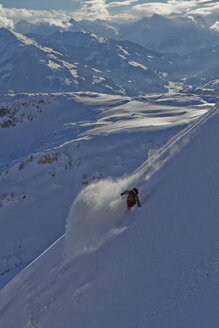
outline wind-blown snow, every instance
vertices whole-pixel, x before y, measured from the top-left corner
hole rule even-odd
[[[68,216],[67,221],[65,241],[65,256],[69,259],[77,255],[93,251],[99,248],[101,244],[113,235],[120,232],[120,228],[116,229],[116,221],[112,221],[112,217],[116,217],[122,212],[123,204],[122,200],[118,196],[125,187],[124,181],[118,180],[111,180],[107,179],[96,183],[94,183],[82,190],[74,202]]]

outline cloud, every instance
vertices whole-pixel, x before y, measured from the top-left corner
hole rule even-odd
[[[66,26],[68,20],[73,17],[77,20],[83,19],[96,20],[94,19],[110,20],[114,22],[118,22],[136,20],[145,17],[150,17],[154,14],[156,14],[168,17],[174,15],[186,16],[193,15],[214,16],[219,15],[219,2],[216,0],[168,0],[165,2],[155,2],[153,0],[139,4],[140,0],[125,0],[121,1],[117,0],[112,1],[102,0],[80,0],[81,7],[79,10],[72,12],[67,12],[64,10],[33,10],[13,8],[4,8],[0,3],[0,27],[4,27],[13,29],[15,23],[21,19],[26,19],[32,23],[41,22],[45,22],[60,26]],[[215,19],[212,24],[217,20]]]
[[[218,3],[218,0],[199,0],[199,4],[207,4]]]
[[[108,19],[110,15],[106,5],[105,0],[90,0],[84,2],[82,8],[77,13],[77,17],[83,19],[95,20],[96,19]]]
[[[150,2],[142,4],[138,4],[132,7],[132,9],[137,15],[150,17],[154,14],[162,15],[167,17],[171,15],[179,15],[183,16],[192,15],[212,15],[218,13],[219,9],[219,5],[218,1],[210,0],[190,0],[192,1],[184,0],[170,0],[165,3],[161,2]]]
[[[112,7],[116,7],[127,6],[132,5],[130,4],[135,3],[139,0],[123,0],[125,1],[117,2],[119,1],[114,1],[110,3],[107,4],[107,6],[108,8]]]
[[[67,25],[62,22],[65,21],[65,22],[71,18],[72,18],[72,13],[68,13],[68,15],[65,11],[61,10],[30,10],[26,9],[8,8],[4,8],[0,3],[0,26],[13,29],[14,27],[14,23],[22,19],[26,19],[31,22],[33,23],[38,22],[45,22],[59,26]]]
[[[13,20],[6,17],[5,10],[1,4],[0,5],[0,27],[3,27],[13,29],[14,27],[14,25]]]
[[[117,23],[121,23],[124,22],[124,23],[128,21],[130,22],[132,21],[136,21],[137,19],[137,17],[128,13],[123,13],[121,14],[117,14],[110,17],[110,21]]]
[[[206,2],[201,4],[203,5],[201,6],[194,7],[194,9],[191,9],[189,13],[190,15],[194,15],[209,16],[213,16],[215,17],[219,15],[219,3],[217,2],[212,1],[207,3]]]
[[[13,20],[7,19],[7,18],[0,15],[0,27],[4,27],[6,28],[13,29],[14,27],[14,25]]]
[[[82,8],[76,13],[74,15],[76,18],[93,20],[97,19],[110,20],[119,21],[119,19],[126,20],[133,19],[138,17],[134,17],[132,14],[125,11],[122,12],[118,9],[114,15],[109,11],[112,9],[116,9],[122,7],[126,7],[130,6],[134,3],[138,2],[138,0],[126,0],[119,2],[121,1],[114,1],[107,3],[106,4],[106,0],[88,0],[84,2],[83,3]]]
[[[154,14],[156,14],[164,16],[169,16],[173,14],[184,14],[188,12],[196,6],[196,1],[187,1],[171,0],[166,3],[158,2],[152,2],[133,6],[133,10],[138,14],[141,14],[141,16],[145,16],[149,17],[153,15]]]

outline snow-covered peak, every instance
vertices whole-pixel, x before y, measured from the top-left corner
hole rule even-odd
[[[141,23],[146,23],[150,25],[154,25],[158,27],[159,25],[170,24],[171,24],[172,20],[160,15],[156,14],[155,13],[152,17],[148,18],[144,18],[138,22]]]
[[[19,21],[15,24],[15,31],[19,33],[25,34],[30,33],[36,28],[36,25],[29,22],[23,19]]]
[[[18,33],[14,31],[9,30],[5,28],[0,28],[0,42],[4,43],[6,46],[10,41],[10,44],[14,43],[15,47],[19,45],[19,46],[23,45],[24,46],[29,46],[33,45],[33,46],[41,49],[42,51],[43,49],[37,42],[30,38],[20,33]],[[19,50],[18,47],[17,50]]]
[[[87,32],[89,33],[93,31],[89,30],[85,25],[84,27],[82,23],[77,21],[72,18],[73,19],[70,19],[69,23],[70,25],[68,29],[69,31],[76,32]]]

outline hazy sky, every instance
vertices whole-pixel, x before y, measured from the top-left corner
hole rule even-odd
[[[0,0],[0,26],[9,27],[13,28],[13,23],[22,18],[31,21],[43,20],[57,23],[70,18],[80,19],[84,18],[91,19],[95,19],[97,18],[111,20],[111,19],[118,20],[122,19],[127,20],[149,16],[156,14],[162,15],[167,17],[173,15],[192,15],[199,14],[207,16],[212,14],[219,15],[219,0],[145,0],[147,1],[139,0]]]

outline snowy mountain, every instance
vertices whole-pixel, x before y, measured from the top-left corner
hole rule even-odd
[[[219,181],[218,160],[218,126],[219,120],[218,107],[192,94],[170,94],[165,96],[134,99],[126,97],[89,93],[53,95],[26,95],[8,96],[3,99],[5,108],[18,109],[16,118],[20,119],[14,127],[3,128],[1,132],[3,155],[1,182],[4,192],[1,211],[1,270],[1,286],[5,285],[0,292],[0,322],[3,327],[84,327],[137,327],[175,328],[217,326],[219,321],[217,305],[218,291],[218,185]],[[130,186],[137,186],[142,204],[141,208],[124,217],[125,200],[119,196],[121,191]],[[30,120],[23,116],[24,103],[35,116]],[[16,137],[17,146],[15,154],[10,150]],[[40,251],[51,245],[42,255],[36,258]],[[27,266],[33,257],[35,262]],[[64,223],[67,218],[67,225],[64,231]],[[6,284],[14,276],[13,280]],[[24,267],[23,271],[17,274]]]
[[[16,29],[26,34],[30,40],[34,39],[39,46],[45,50],[49,47],[60,54],[53,54],[55,60],[48,59],[49,54],[40,59],[36,57],[36,50],[31,54],[32,45],[28,50],[28,55],[25,61],[33,66],[39,67],[32,77],[26,76],[25,81],[21,81],[21,76],[27,69],[18,63],[15,73],[10,77],[8,66],[0,68],[3,74],[0,80],[2,87],[1,93],[10,89],[20,92],[28,91],[33,92],[88,91],[135,96],[156,93],[168,92],[170,83],[181,84],[181,89],[195,88],[210,89],[216,92],[218,88],[218,54],[219,32],[211,28],[211,23],[205,21],[202,16],[181,17],[169,19],[158,15],[154,15],[149,18],[144,18],[134,23],[118,24],[101,20],[91,21],[77,21],[73,19],[67,22],[63,22],[63,26],[51,26],[45,23],[31,24],[25,21],[21,21],[16,25]],[[46,63],[46,69],[41,74],[43,64]],[[17,57],[17,49],[12,57]],[[4,56],[10,58],[10,54]],[[161,51],[159,53],[151,50]],[[126,41],[118,41],[122,39]]]
[[[129,23],[117,24],[110,22],[110,23],[99,20],[93,21],[92,22],[84,20],[82,25],[89,27],[89,29],[98,35],[105,37],[108,37],[119,40],[129,40],[154,51],[165,53],[175,53],[182,55],[204,48],[213,46],[219,43],[219,33],[211,29],[211,23],[210,25],[204,20],[203,16],[180,17],[168,18],[155,14],[151,17],[146,17],[138,21]]]
[[[135,95],[141,93],[160,92],[164,91],[168,84],[168,80],[175,79],[182,75],[182,59],[178,57],[163,55],[137,45],[137,43],[117,41],[110,39],[105,39],[86,33],[57,32],[48,38],[36,38],[39,42],[65,54],[72,58],[78,62],[83,61],[84,64],[95,69],[97,80],[99,76],[113,81],[117,85],[125,89],[126,94],[131,95]]]
[[[82,20],[81,23],[82,25],[87,27],[89,30],[91,32],[99,36],[101,36],[107,38],[115,39],[119,39],[119,33],[120,27],[110,22],[98,19],[93,21],[86,20]]]
[[[212,107],[212,100],[203,99],[199,96],[188,94],[172,94],[162,97],[158,96],[146,98],[134,98],[91,93],[70,94],[12,95],[1,98],[0,115],[1,141],[0,176],[0,210],[1,214],[0,227],[0,264],[2,279],[8,279],[12,273],[31,261],[60,236],[64,231],[66,217],[72,201],[82,187],[92,182],[108,177],[119,177],[125,173],[129,173],[142,163],[150,154],[191,121],[204,114]],[[16,148],[13,146],[16,139]]]
[[[79,22],[73,19],[69,20],[71,21],[64,21],[58,25],[46,23],[46,22],[31,23],[25,20],[21,20],[15,24],[15,32],[23,34],[27,36],[32,33],[42,35],[49,35],[54,33],[58,31],[66,31],[66,30],[74,32],[91,32],[88,28],[84,26]]]
[[[69,21],[63,22],[62,26],[49,25],[44,22],[40,22],[36,24],[31,24],[22,20],[15,25],[15,31],[24,34],[32,33],[42,35],[48,35],[58,31],[86,32],[96,34],[96,35],[117,40],[128,40],[154,51],[164,53],[176,53],[179,55],[183,55],[205,48],[212,47],[219,43],[219,33],[216,29],[211,28],[218,19],[214,18],[209,22],[205,20],[203,16],[195,15],[187,17],[182,17],[168,18],[155,14],[151,17],[146,17],[134,22],[118,23],[111,22],[98,19],[94,21],[87,20],[77,21],[73,19]]]
[[[1,73],[0,82],[9,88],[18,92],[42,92],[79,91],[91,91],[115,94],[135,95],[166,92],[168,89],[169,81],[177,79],[182,75],[181,63],[181,59],[156,53],[130,42],[121,42],[95,36],[89,33],[75,32],[57,32],[48,36],[35,36],[35,41],[20,34],[6,30],[8,29],[0,29],[1,55],[0,67]]]
[[[37,28],[36,24],[31,23],[23,19],[19,21],[15,24],[15,26],[14,31],[21,34],[25,35],[26,34],[31,33]]]
[[[67,25],[69,26],[65,29],[66,31],[77,32],[92,33],[92,31],[90,29],[83,25],[83,22],[77,21],[72,18],[66,25]],[[60,28],[59,31],[61,31]]]
[[[149,18],[144,18],[141,20],[131,24],[128,28],[126,27],[120,34],[120,39],[127,39],[135,42],[143,46],[152,50],[164,53],[178,53],[179,55],[183,55],[193,51],[208,47],[213,46],[219,42],[219,33],[210,29],[209,27],[204,24],[203,18],[197,19],[181,18],[169,19],[158,15],[154,15]]]
[[[0,82],[5,88],[14,90],[17,92],[23,91],[24,92],[36,92],[42,90],[49,92],[56,90],[69,90],[71,86],[75,86],[76,80],[74,77],[74,70],[75,66],[63,60],[63,55],[50,49],[47,47],[43,47],[33,40],[22,35],[8,30],[4,28],[0,28],[0,45],[1,49],[0,66]]]

